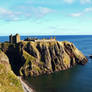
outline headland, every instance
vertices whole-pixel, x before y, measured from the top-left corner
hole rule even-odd
[[[11,69],[9,71],[11,70],[12,71],[14,72],[15,76],[21,76],[26,79],[26,78],[31,77],[41,76],[45,74],[49,74],[60,71],[66,70],[73,67],[74,66],[78,64],[79,64],[83,65],[87,63],[88,60],[87,59],[74,45],[73,43],[66,41],[61,41],[63,42],[58,41],[54,38],[48,39],[43,39],[31,38],[27,38],[23,40],[20,39],[20,35],[18,34],[17,34],[13,36],[11,34],[9,37],[9,42],[5,42],[0,44],[0,46],[1,52],[2,52],[7,56],[8,62],[11,67]],[[1,65],[3,60],[4,63],[6,61],[6,57],[3,57],[0,62]],[[22,92],[21,90],[20,92]],[[2,56],[2,53],[1,54]]]

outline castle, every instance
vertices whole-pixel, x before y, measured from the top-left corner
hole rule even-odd
[[[19,43],[19,42],[23,41],[27,41],[40,42],[44,42],[55,41],[56,39],[57,38],[52,38],[52,37],[49,39],[43,39],[31,38],[27,37],[26,39],[22,40],[21,41],[20,36],[21,35],[17,34],[13,36],[12,33],[9,37],[9,42],[13,44]]]
[[[20,36],[21,35],[17,34],[13,36],[12,33],[9,37],[9,42],[12,43],[16,43],[20,42]]]

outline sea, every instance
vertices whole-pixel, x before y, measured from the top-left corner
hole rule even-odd
[[[29,82],[34,90],[36,91],[34,92],[92,92],[92,59],[88,57],[90,56],[88,55],[92,55],[92,35],[62,35],[54,36],[56,35],[52,36],[54,35],[50,36],[52,35],[48,36],[28,36],[30,37],[35,38],[33,37],[40,39],[46,38],[49,39],[51,37],[56,37],[56,40],[61,41],[67,41],[71,42],[85,55],[88,59],[88,63],[84,65],[77,65],[70,69],[64,71],[56,72],[50,75],[45,75],[33,78],[30,78]],[[9,41],[8,36],[0,36],[0,42]],[[21,38],[22,40],[26,38],[27,36],[21,36]]]

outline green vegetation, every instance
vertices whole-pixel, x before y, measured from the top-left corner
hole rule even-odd
[[[6,55],[1,51],[0,52],[0,92],[23,92],[23,90],[20,82],[16,75],[13,73],[9,64],[9,61],[6,60],[8,60]],[[5,61],[2,61],[3,60]]]
[[[58,71],[64,70],[69,68],[74,65],[83,61],[83,63],[84,65],[87,61],[86,57],[71,43],[66,41],[62,42],[59,42],[55,40],[55,41],[52,40],[48,41],[44,39],[43,40],[34,42],[30,41],[22,41],[16,44],[4,43],[1,44],[0,47],[2,51],[0,52],[4,51],[7,55],[10,61],[11,66],[13,71],[16,75],[20,75],[26,77],[31,76],[29,77],[34,76],[38,76],[44,74],[48,74]],[[16,86],[16,88],[18,88],[17,85],[19,85],[17,81],[16,83],[13,78],[12,80],[12,75],[11,77],[9,73],[8,76],[13,82]]]
[[[1,64],[0,65],[0,92],[23,92],[22,87],[19,80],[18,79],[11,70],[7,69],[6,69],[5,65]]]
[[[25,60],[25,63],[23,67],[21,67],[20,71],[20,75],[23,75],[22,71],[24,70],[25,74],[26,77],[28,75],[27,71],[28,73],[27,68],[30,67],[31,67],[31,61],[35,61],[35,58],[29,54],[24,50],[23,51],[23,56]]]
[[[24,63],[23,67],[21,67],[20,71],[20,75],[24,76],[22,75],[28,76],[29,75],[33,76],[33,73],[33,72],[37,73],[35,74],[39,74],[39,73],[41,70],[39,66],[38,68],[38,63],[36,61],[36,58],[32,56],[24,50],[23,51],[23,56],[25,59],[25,65]],[[41,61],[39,64],[42,65],[44,64],[42,63]],[[32,72],[29,71],[34,71]],[[23,75],[23,73],[24,73],[24,74]]]

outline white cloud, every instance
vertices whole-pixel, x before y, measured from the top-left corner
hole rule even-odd
[[[88,8],[85,8],[84,12],[91,12],[92,11],[92,7]]]
[[[64,0],[65,3],[67,3],[71,4],[76,0]]]
[[[0,14],[12,14],[12,12],[3,8],[0,8]]]
[[[74,13],[70,14],[70,16],[75,17],[79,17],[83,15],[83,14],[79,12],[80,13]]]
[[[54,12],[55,11],[49,8],[41,7],[34,8],[36,7],[31,7],[30,9],[33,14],[37,17],[42,17],[50,13]]]
[[[82,4],[91,4],[92,2],[92,0],[64,0],[65,3],[71,4],[77,1],[78,1]]]
[[[7,21],[11,21],[16,19],[17,20],[20,15],[18,12],[14,12],[4,8],[0,8],[0,19]]]
[[[54,10],[44,7],[35,7],[37,8],[33,7],[29,7],[21,6],[23,7],[18,7],[18,9],[8,10],[10,9],[0,8],[0,18],[1,20],[10,21],[16,21],[20,20],[29,19],[32,17],[42,17],[52,12],[54,12]]]
[[[83,11],[75,13],[71,13],[69,16],[75,17],[79,17],[87,14],[88,13],[92,12],[92,7],[88,8],[85,8]]]
[[[80,0],[80,3],[83,4],[90,3],[88,4],[92,3],[92,0]]]

